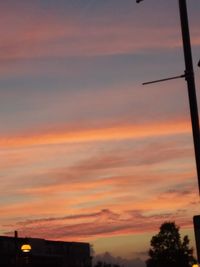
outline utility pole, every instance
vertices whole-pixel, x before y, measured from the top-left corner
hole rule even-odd
[[[179,6],[180,14],[181,26],[182,34],[183,46],[186,70],[185,71],[185,78],[187,82],[189,101],[192,126],[193,137],[195,154],[197,173],[198,178],[199,194],[200,192],[200,140],[199,121],[198,110],[196,94],[193,66],[191,49],[190,36],[188,22],[187,8],[186,4],[186,0],[179,0]]]
[[[184,77],[187,83],[190,111],[192,127],[193,138],[195,155],[197,174],[199,194],[200,194],[200,137],[198,109],[197,103],[195,83],[193,67],[191,48],[190,35],[189,31],[188,18],[186,0],[179,0],[179,6],[181,26],[182,38],[185,63],[185,73],[182,75],[164,79],[148,82],[143,83],[143,85],[170,80]],[[135,0],[138,4],[144,0]],[[198,64],[200,67],[200,62]]]
[[[186,0],[179,0],[179,8],[181,27],[183,45],[183,49],[185,62],[185,71],[184,75],[177,76],[169,78],[154,81],[145,83],[142,84],[148,84],[152,83],[165,81],[184,77],[187,83],[189,102],[192,128],[194,147],[197,174],[199,194],[200,194],[200,135],[199,120],[196,93],[194,74],[192,58],[191,46],[189,29],[187,9]],[[193,217],[194,228],[196,243],[198,263],[200,263],[200,243],[199,245],[200,239],[200,214]],[[136,0],[137,4],[144,0]],[[200,60],[197,65],[200,67]]]

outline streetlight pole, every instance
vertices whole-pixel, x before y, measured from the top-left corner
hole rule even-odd
[[[179,0],[180,19],[181,23],[182,34],[183,46],[186,70],[185,71],[185,78],[187,82],[189,100],[192,125],[193,136],[195,155],[197,172],[199,191],[200,194],[200,137],[199,124],[198,109],[196,95],[195,83],[193,67],[191,48],[189,28],[188,24],[188,20],[186,0]],[[200,242],[199,221],[199,215],[193,217],[193,220],[195,236],[198,263],[200,263],[200,247],[199,240]]]
[[[191,46],[188,19],[186,0],[179,0],[179,8],[181,27],[183,46],[184,55],[185,63],[185,74],[183,75],[165,79],[144,83],[142,84],[146,84],[168,80],[176,78],[180,78],[184,77],[187,83],[189,102],[192,127],[195,157],[197,173],[199,193],[200,195],[200,135],[199,120],[196,93],[194,74],[192,58]],[[195,235],[197,252],[198,263],[200,263],[200,215],[198,215],[193,217]],[[136,0],[137,4],[144,0]],[[200,60],[197,65],[200,67]]]
[[[185,78],[187,82],[189,101],[192,126],[193,137],[195,154],[197,172],[199,191],[200,194],[200,140],[199,121],[198,110],[196,94],[193,66],[191,49],[190,36],[188,22],[187,8],[186,4],[186,0],[179,0],[179,6],[180,14],[181,26],[182,34],[183,46],[186,70],[185,71]]]
[[[182,38],[185,63],[185,74],[183,75],[165,79],[163,79],[151,82],[144,83],[142,84],[147,84],[157,82],[168,80],[176,78],[180,78],[185,77],[186,82],[187,82],[189,102],[192,127],[192,128],[194,147],[196,164],[197,174],[199,193],[200,195],[200,138],[199,121],[197,101],[194,75],[192,58],[191,47],[189,28],[188,22],[188,18],[186,0],[179,0],[179,7],[181,26]],[[144,0],[136,0],[136,3],[140,3]],[[200,67],[200,62],[198,64]]]

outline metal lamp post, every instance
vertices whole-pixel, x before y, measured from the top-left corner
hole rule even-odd
[[[185,69],[185,72],[188,89],[188,92],[190,108],[192,127],[194,146],[196,163],[197,175],[198,180],[199,192],[200,194],[200,138],[199,123],[198,110],[196,94],[194,75],[192,58],[191,47],[189,30],[188,21],[187,8],[186,4],[186,0],[179,0],[179,6],[181,23],[182,35],[184,54],[186,71]]]
[[[200,195],[200,138],[199,121],[197,101],[194,75],[192,58],[191,47],[190,36],[188,22],[188,18],[186,0],[179,0],[179,7],[181,26],[183,46],[184,55],[185,63],[185,73],[182,75],[164,79],[162,79],[150,82],[144,83],[142,84],[147,84],[169,80],[180,78],[184,77],[187,83],[189,102],[192,127],[192,128],[194,147],[196,164],[197,174],[199,193]],[[144,0],[136,0],[136,3],[140,3]],[[198,66],[200,66],[200,62],[199,60]]]
[[[199,193],[200,195],[200,138],[199,121],[197,101],[194,75],[192,58],[191,47],[190,36],[188,22],[188,18],[186,0],[179,0],[179,8],[181,27],[183,46],[184,55],[185,63],[185,73],[182,75],[164,79],[154,81],[145,83],[142,84],[147,84],[180,78],[184,77],[187,83],[189,101],[191,120],[194,146],[196,165],[198,183]],[[200,263],[200,214],[193,217],[195,235],[197,252],[198,263]],[[136,0],[137,4],[144,0]],[[200,67],[200,60],[197,65]]]

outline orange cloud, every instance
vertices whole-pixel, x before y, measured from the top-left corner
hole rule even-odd
[[[38,227],[40,227],[40,231],[39,236],[44,238],[51,237],[52,239],[63,240],[91,240],[98,237],[113,236],[125,234],[141,233],[145,233],[150,232],[154,230],[159,227],[161,223],[166,220],[181,220],[183,215],[184,215],[184,211],[168,212],[168,213],[149,215],[144,215],[142,211],[135,209],[136,210],[126,211],[119,213],[114,212],[108,209],[105,209],[100,211],[91,213],[81,214],[73,216],[54,217],[44,218],[37,220],[28,220],[21,222],[15,226],[22,235],[27,234],[34,237],[38,237]],[[191,220],[187,220],[182,225],[191,227]]]
[[[158,123],[142,125],[121,125],[112,127],[96,129],[81,129],[73,131],[68,130],[60,132],[50,133],[42,133],[39,135],[27,135],[15,137],[0,137],[0,145],[2,148],[17,147],[21,147],[39,145],[62,144],[69,143],[105,141],[112,140],[135,139],[157,136],[162,136],[182,134],[188,134],[191,130],[187,121],[171,121],[173,122]]]

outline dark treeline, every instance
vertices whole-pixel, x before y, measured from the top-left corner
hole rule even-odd
[[[100,261],[99,261],[93,266],[96,267],[122,267],[120,265],[116,264],[112,264]]]

